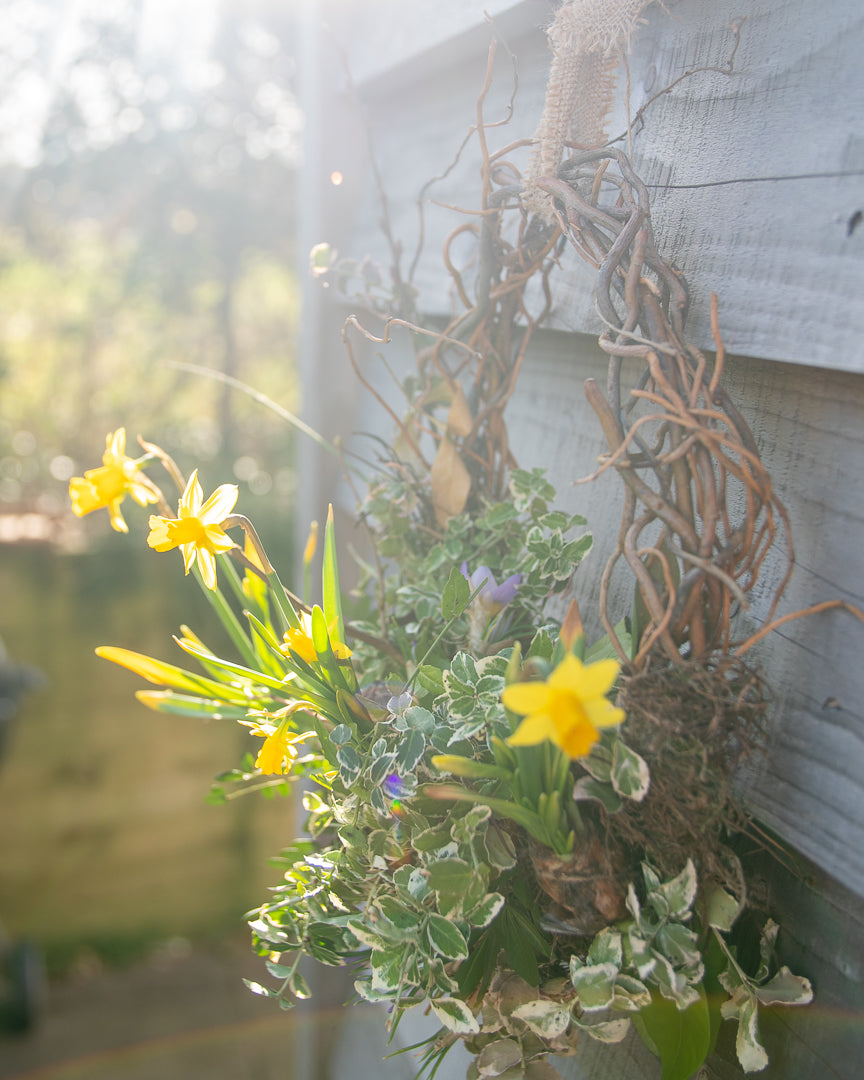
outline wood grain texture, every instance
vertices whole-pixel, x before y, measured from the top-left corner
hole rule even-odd
[[[775,696],[768,749],[743,779],[750,803],[763,819],[812,860],[864,896],[864,666],[860,662],[864,627],[845,613],[833,612],[790,623],[767,637],[757,652]],[[864,380],[861,376],[732,357],[728,363],[728,390],[752,427],[779,496],[790,513],[797,568],[779,611],[781,615],[833,597],[864,605],[864,535],[861,510],[864,501]],[[539,334],[507,413],[512,445],[521,466],[547,466],[564,506],[587,515],[596,545],[574,579],[581,608],[589,615],[597,610],[600,573],[614,546],[621,506],[621,485],[611,473],[586,486],[572,486],[573,479],[590,474],[604,446],[598,424],[580,390],[586,376],[604,380],[605,360],[590,338],[548,332]],[[781,541],[768,559],[750,609],[739,622],[742,638],[760,626],[785,569],[785,543]],[[616,619],[629,613],[633,582],[624,570],[613,579],[612,606]]]
[[[646,10],[646,24],[634,35],[630,67],[630,114],[688,70],[726,65],[734,42],[729,23],[741,19],[740,42],[732,75],[700,70],[652,103],[633,139],[636,169],[652,187],[655,229],[663,253],[672,257],[690,279],[693,303],[690,325],[695,344],[710,348],[709,292],[720,295],[722,324],[730,350],[749,355],[846,370],[863,370],[864,297],[864,225],[850,230],[853,215],[864,206],[864,81],[860,76],[858,49],[864,27],[864,13],[857,0],[814,5],[805,0],[676,0],[666,12],[657,4]],[[425,182],[448,165],[472,119],[490,36],[479,5],[464,5],[458,20],[448,13],[436,35],[412,8],[400,12],[388,66],[369,62],[382,51],[377,35],[370,43],[351,23],[342,28],[343,42],[367,105],[398,236],[416,235],[416,198]],[[514,122],[489,134],[493,148],[533,134],[541,113],[549,58],[536,3],[506,5],[499,19],[518,58],[520,85]],[[563,329],[598,331],[602,328],[593,309],[593,274],[569,254],[554,289],[556,304],[552,325]],[[427,205],[427,246],[416,279],[429,310],[448,311],[451,302],[438,268],[441,242],[454,223],[453,216]],[[472,151],[429,195],[433,199],[470,207],[476,200],[476,152]],[[489,118],[501,117],[512,86],[504,57],[486,110]],[[372,211],[358,220],[357,250],[382,252]],[[622,72],[611,134],[626,130],[626,80]],[[375,206],[376,194],[367,188],[366,206]]]
[[[702,72],[685,80],[651,106],[634,146],[636,163],[654,193],[654,226],[662,251],[686,271],[694,300],[689,327],[694,344],[711,348],[707,314],[710,291],[718,293],[722,326],[729,351],[727,388],[752,428],[792,522],[797,566],[780,613],[836,597],[864,603],[864,374],[864,224],[849,234],[849,219],[864,203],[864,94],[857,49],[864,23],[860,0],[835,0],[816,6],[801,0],[672,0],[668,15],[655,6],[635,39],[631,61],[631,112],[688,68],[724,63],[729,53],[729,19],[746,15],[733,76]],[[757,814],[805,858],[803,882],[767,870],[769,907],[783,924],[782,959],[815,981],[817,1006],[781,1012],[764,1027],[774,1062],[765,1080],[853,1080],[860,1072],[864,1026],[862,898],[864,886],[864,627],[835,612],[788,624],[766,638],[757,652],[775,696],[766,751],[740,779]],[[612,474],[582,488],[571,481],[592,471],[604,447],[599,427],[581,392],[585,377],[605,378],[605,360],[590,335],[600,330],[592,305],[593,272],[568,255],[557,283],[553,328],[537,334],[506,417],[519,465],[548,467],[564,508],[587,514],[596,546],[574,578],[584,614],[596,611],[600,572],[614,543],[621,505],[620,485]],[[366,39],[358,32],[345,43],[355,68],[396,235],[403,244],[402,268],[407,273],[418,238],[417,196],[430,178],[446,171],[472,122],[490,34],[481,32],[482,5],[471,1],[443,36],[398,30],[402,60],[361,67]],[[414,276],[425,311],[442,315],[453,307],[452,287],[440,261],[443,238],[464,218],[430,200],[471,208],[477,206],[477,153],[472,146],[429,192],[424,205],[425,245]],[[508,5],[510,47],[518,54],[520,83],[514,120],[488,133],[492,149],[533,133],[541,113],[549,55],[530,3]],[[371,178],[357,170],[333,196],[343,227],[327,235],[347,255],[374,254],[386,269],[389,257],[379,231],[380,205]],[[660,1072],[637,1040],[611,1052],[584,1041],[577,1058],[559,1063],[566,1080],[642,1080]],[[762,624],[783,569],[783,546],[779,545],[741,622],[742,636]],[[344,398],[345,369],[337,334],[342,314],[323,330],[320,386],[338,385]],[[499,48],[486,117],[505,117],[512,87],[508,56]],[[726,1030],[723,1054],[704,1073],[719,1080],[739,1076]],[[622,573],[611,591],[619,616],[629,612],[632,580]],[[389,422],[365,412],[350,426],[390,433]],[[624,129],[623,83],[612,132]],[[397,19],[412,22],[416,8],[402,4]]]
[[[746,778],[751,801],[763,818],[819,865],[864,896],[864,669],[859,662],[862,629],[847,616],[835,613],[787,625],[764,642],[759,652],[777,696],[769,752]],[[741,359],[729,364],[730,391],[753,427],[779,493],[792,517],[798,566],[781,613],[837,596],[862,603],[864,563],[861,520],[864,503],[864,381],[859,375]],[[548,333],[537,339],[508,412],[513,444],[522,464],[549,466],[567,508],[586,510],[598,542],[577,579],[584,610],[596,610],[599,573],[616,536],[620,496],[613,476],[604,477],[588,491],[570,486],[574,478],[591,472],[603,447],[595,419],[582,398],[581,382],[589,374],[603,378],[604,360],[585,337]],[[453,145],[470,124],[484,64],[480,56],[470,70],[461,64],[433,86],[416,86],[410,103],[391,92],[367,101],[379,165],[392,200],[393,233],[405,241],[404,269],[409,265],[417,228],[415,194],[424,181],[452,159]],[[778,39],[762,58],[765,84],[759,97],[764,111],[777,106],[769,72],[788,62],[791,86],[836,44],[840,29],[858,25],[857,6],[838,1],[824,10],[826,26],[803,44],[788,12],[801,6],[794,0],[786,5],[762,3],[746,25],[751,44],[739,56],[744,69],[755,69],[755,42],[772,28]],[[661,25],[658,12],[643,33],[677,38],[652,86],[661,86],[672,70],[704,61],[717,51],[731,7],[694,0],[678,0],[673,19]],[[810,347],[822,331],[816,315],[791,288],[788,319],[760,301],[760,281],[749,281],[750,335],[782,342],[792,350],[788,326],[803,312],[797,331],[797,359],[815,358]],[[448,308],[448,282],[435,241],[460,217],[438,207],[428,207],[425,224],[431,237],[415,278],[424,302],[431,294],[436,310]],[[665,203],[656,227],[664,247],[710,262],[717,250],[709,228],[691,218],[673,228]],[[536,30],[521,40],[521,93],[541,95],[546,51],[544,36]],[[707,131],[718,122],[711,109],[755,109],[743,100],[734,105],[733,80],[703,75],[681,84],[683,94],[701,78],[728,96],[690,107],[689,132],[696,116]],[[465,205],[475,196],[475,161],[464,159],[435,190],[436,197]],[[358,255],[371,248],[381,255],[374,214],[359,200],[349,250]],[[764,618],[784,563],[778,548],[746,617],[754,627]],[[713,282],[696,261],[690,270],[696,299],[718,283],[723,321],[732,308],[727,295],[746,286],[721,275]],[[499,75],[488,102],[488,116],[504,116],[511,89],[506,55],[498,54]],[[761,283],[780,299],[790,278],[779,260]],[[774,259],[778,254],[761,232],[753,239],[745,232],[740,242],[753,243],[754,258]],[[629,609],[630,579],[622,575],[613,592],[623,616]],[[685,180],[704,174],[685,152],[674,175]],[[589,268],[582,269],[586,290],[569,296],[572,312],[591,287]],[[771,138],[775,161],[794,153],[781,139]],[[336,333],[329,346],[335,357],[321,370],[333,372],[341,362]],[[489,133],[500,143],[514,136],[512,126]],[[680,111],[685,103],[672,94],[662,100]],[[732,242],[734,229],[717,230]],[[676,123],[684,128],[688,115],[680,114]],[[799,266],[810,256],[797,252]],[[856,297],[845,295],[850,311]],[[634,66],[642,61],[635,45]],[[703,29],[710,15],[713,32]],[[838,707],[822,707],[830,697]]]

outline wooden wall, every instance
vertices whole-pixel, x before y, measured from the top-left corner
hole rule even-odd
[[[708,298],[716,291],[730,360],[727,387],[749,422],[792,521],[797,567],[780,612],[838,596],[864,605],[864,301],[864,225],[853,226],[864,203],[864,86],[858,60],[864,17],[859,0],[681,0],[648,8],[633,41],[630,63],[630,114],[689,69],[725,66],[735,41],[729,23],[741,19],[732,74],[703,71],[684,79],[649,107],[632,146],[637,170],[652,187],[654,228],[660,247],[688,276],[694,303],[688,328],[693,343],[709,349]],[[742,779],[752,810],[802,857],[797,878],[764,864],[766,891],[783,920],[787,953],[815,981],[819,1006],[789,1011],[771,1037],[778,1062],[765,1077],[857,1077],[864,1020],[861,962],[864,854],[864,628],[843,614],[792,622],[767,638],[759,654],[775,696],[767,751]],[[313,242],[328,240],[344,254],[389,260],[380,229],[381,203],[364,144],[367,129],[407,273],[418,237],[418,193],[430,178],[445,171],[472,122],[492,31],[484,9],[518,61],[519,86],[512,123],[488,134],[493,147],[533,134],[542,109],[549,56],[542,27],[556,7],[546,0],[413,4],[398,0],[327,4],[330,32],[320,37],[323,79],[310,72],[307,88],[324,118],[307,165],[316,189],[316,213],[305,223]],[[611,475],[586,488],[571,483],[591,470],[604,441],[580,388],[585,376],[603,377],[606,365],[593,337],[601,328],[593,310],[591,270],[567,257],[555,285],[555,310],[548,329],[537,337],[506,417],[520,465],[547,467],[565,505],[589,516],[596,548],[579,573],[576,588],[584,610],[595,605],[599,573],[616,532],[621,495]],[[338,331],[347,308],[318,293],[309,302],[307,380],[312,422],[342,433],[388,423],[353,391]],[[423,204],[425,243],[414,276],[425,313],[440,316],[451,309],[440,244],[460,217],[428,200],[471,208],[478,204],[476,148],[472,144]],[[566,1067],[568,1077],[650,1077],[638,1046],[627,1045],[603,1066],[590,1051]],[[500,45],[485,116],[504,117],[513,87],[510,57]],[[755,629],[764,617],[784,561],[779,549],[745,619]],[[612,133],[626,130],[625,77],[621,75]],[[335,477],[309,455],[310,473],[324,486]],[[324,491],[308,494],[309,516],[319,515]],[[711,1067],[719,1078],[738,1074],[722,1057]],[[340,49],[352,74],[353,90],[344,79]],[[618,597],[623,615],[629,602],[622,581]],[[337,188],[327,180],[335,168],[345,177]],[[365,361],[374,371],[375,350],[364,350]],[[398,364],[398,341],[387,356]]]

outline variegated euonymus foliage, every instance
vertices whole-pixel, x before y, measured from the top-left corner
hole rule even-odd
[[[587,647],[575,606],[561,624],[545,615],[545,600],[564,589],[591,543],[582,519],[553,509],[554,492],[541,471],[512,473],[507,500],[449,520],[439,532],[422,527],[398,475],[380,482],[369,504],[381,528],[399,539],[376,619],[344,619],[332,516],[325,531],[320,607],[286,592],[251,523],[232,512],[237,490],[225,484],[205,501],[195,472],[187,482],[157,446],[133,461],[119,432],[108,438],[105,464],[72,484],[79,513],[107,506],[118,529],[126,493],[163,511],[150,517],[150,543],[158,550],[180,549],[187,572],[194,570],[238,654],[221,657],[186,626],[176,643],[201,669],[200,673],[114,647],[98,651],[162,688],[139,693],[141,702],[161,712],[238,721],[264,741],[242,766],[219,777],[215,799],[249,788],[286,788],[291,780],[304,779],[305,834],[280,853],[283,880],[250,918],[255,944],[274,983],[251,988],[287,1008],[310,993],[299,967],[303,958],[354,969],[358,997],[387,1005],[392,1029],[406,1009],[427,1005],[442,1025],[422,1054],[429,1072],[457,1039],[476,1056],[469,1075],[537,1080],[556,1075],[548,1057],[573,1053],[581,1036],[616,1043],[633,1024],[662,1061],[663,1080],[686,1080],[709,1053],[721,1017],[738,1020],[738,1056],[745,1070],[761,1069],[768,1060],[758,1038],[757,1007],[810,1001],[809,984],[771,961],[777,925],[766,926],[758,971],[749,974],[735,953],[735,924],[747,898],[698,879],[694,860],[665,882],[652,868],[652,851],[627,851],[614,842],[614,816],[647,798],[651,765],[627,743],[627,717],[613,699],[619,667],[607,638]],[[162,491],[141,470],[162,460],[182,493],[175,518]],[[242,557],[227,532],[236,527],[247,534]],[[241,579],[230,556],[245,567]]]

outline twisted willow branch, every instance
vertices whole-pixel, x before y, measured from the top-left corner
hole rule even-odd
[[[599,419],[610,450],[594,476],[615,468],[626,486],[625,503],[616,548],[604,571],[601,587],[601,618],[623,660],[627,658],[608,610],[609,585],[615,566],[623,557],[637,580],[645,620],[634,665],[641,668],[652,650],[659,649],[674,663],[731,648],[731,617],[738,606],[745,607],[780,526],[786,533],[787,564],[765,620],[770,624],[791,573],[794,558],[786,511],[776,496],[750,429],[721,385],[725,355],[717,324],[716,298],[712,296],[712,324],[717,350],[714,365],[684,337],[689,292],[681,274],[659,254],[652,233],[648,192],[624,152],[609,147],[576,155],[560,168],[558,178],[542,177],[535,183],[552,197],[560,228],[583,258],[598,269],[596,305],[607,327],[599,342],[610,358],[605,397],[594,379],[586,382],[586,395]],[[622,394],[622,359],[635,357],[644,360],[646,369],[625,401]]]

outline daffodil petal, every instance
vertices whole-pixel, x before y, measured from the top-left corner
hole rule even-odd
[[[615,660],[605,660],[586,665],[569,653],[552,672],[545,683],[513,683],[502,691],[502,703],[514,712],[528,714],[509,741],[515,745],[530,745],[549,739],[573,758],[585,757],[599,737],[599,729],[619,725],[625,718],[625,713],[604,696],[611,688],[621,668]]]
[[[180,498],[178,507],[180,515],[186,517],[193,516],[197,517],[203,500],[203,492],[197,477],[198,471],[197,467],[190,476],[185,489]]]
[[[124,519],[120,510],[120,505],[122,501],[122,497],[112,501],[108,507],[111,525],[114,530],[119,532],[128,533],[128,527]]]
[[[202,576],[203,581],[206,587],[211,590],[215,590],[217,586],[216,567],[215,557],[210,551],[203,547],[199,547],[197,550],[198,563]]]
[[[158,501],[157,495],[141,483],[132,481],[128,486],[128,491],[130,495],[141,507]]]
[[[125,428],[121,427],[114,432],[106,437],[106,449],[103,460],[106,465],[115,463],[118,459],[122,459],[125,455],[126,434]]]
[[[211,551],[218,552],[225,552],[230,550],[236,546],[233,540],[217,525],[209,525],[205,524],[204,529],[206,540],[206,545]]]
[[[200,508],[197,515],[204,525],[218,525],[231,513],[237,500],[239,491],[238,486],[231,484],[224,484],[217,488],[204,504]]]
[[[255,764],[258,769],[267,774],[282,774],[288,772],[294,759],[297,755],[297,749],[289,738],[289,733],[280,726],[278,730],[267,737],[259,751]],[[283,764],[287,757],[287,765]]]
[[[509,745],[536,745],[548,740],[558,743],[558,732],[552,718],[544,713],[535,713],[523,720],[515,732],[511,735],[507,741]]]
[[[188,574],[195,563],[197,550],[195,545],[191,543],[180,544],[180,549],[183,557],[185,574]]]
[[[621,725],[627,715],[624,710],[614,705],[603,697],[582,703],[589,722],[596,727],[603,728]]]
[[[611,658],[597,661],[588,665],[583,665],[582,680],[582,693],[585,698],[601,697],[609,692],[613,686],[620,671],[620,664]]]
[[[510,684],[502,692],[501,698],[504,705],[507,709],[520,714],[525,714],[543,711],[548,705],[550,698],[549,686],[543,682],[524,682]]]

